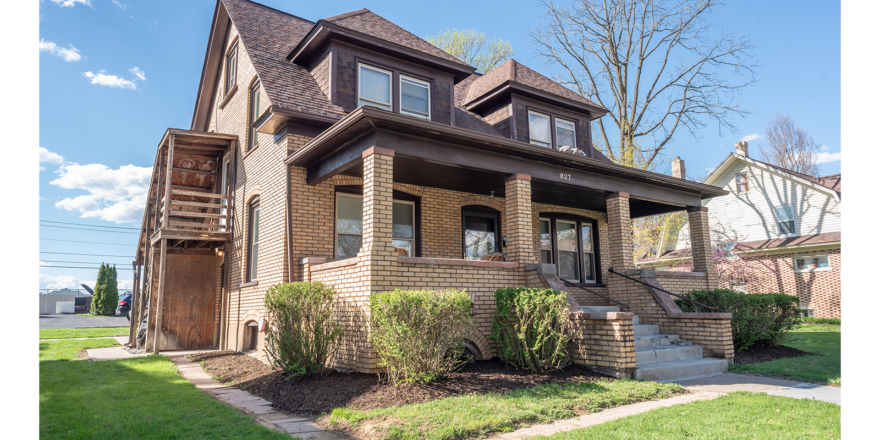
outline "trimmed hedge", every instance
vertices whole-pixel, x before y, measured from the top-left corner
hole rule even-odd
[[[380,357],[379,365],[385,367],[387,377],[392,384],[407,383],[428,383],[445,377],[469,360],[463,354],[469,337],[473,330],[473,319],[470,314],[471,300],[467,292],[455,290],[435,291],[417,290],[411,291],[396,290],[373,294],[370,300],[371,326],[370,340]]]
[[[297,282],[272,286],[265,296],[264,303],[267,310],[268,322],[266,333],[266,350],[269,359],[274,366],[283,370],[287,376],[298,376],[316,374],[322,375],[328,373],[327,361],[335,355],[339,348],[344,334],[342,326],[333,318],[335,290],[330,286],[317,282]]]
[[[841,319],[831,318],[826,318],[804,317],[799,317],[796,321],[800,324],[820,324],[837,325],[841,325]]]
[[[569,364],[569,354],[566,346],[571,339],[570,330],[571,326],[566,293],[550,289],[526,288],[508,288],[495,290],[496,313],[492,324],[490,337],[497,345],[498,354],[502,361],[514,366],[532,371],[550,371],[562,368]]]
[[[798,297],[784,294],[747,294],[725,289],[691,291],[683,296],[700,303],[716,307],[718,312],[733,313],[731,324],[735,349],[742,350],[754,346],[775,346],[783,342],[792,328],[797,324],[798,310]],[[684,300],[674,299],[683,312],[706,312],[704,308]]]

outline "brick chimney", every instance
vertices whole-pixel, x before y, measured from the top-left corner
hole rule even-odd
[[[684,179],[686,178],[685,162],[679,157],[675,157],[675,159],[671,162],[672,174],[673,177]]]
[[[742,156],[745,157],[749,157],[748,152],[748,142],[744,141],[740,141],[735,144],[737,154]]]

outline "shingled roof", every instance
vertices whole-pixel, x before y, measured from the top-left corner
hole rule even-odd
[[[342,117],[346,112],[340,107],[332,104],[306,68],[287,61],[286,57],[295,45],[305,37],[314,25],[311,21],[246,0],[223,0],[230,17],[239,33],[239,37],[255,67],[257,73],[271,103],[278,107],[325,116]]]
[[[737,251],[754,251],[765,250],[782,247],[816,245],[830,243],[840,242],[842,235],[840,231],[826,233],[805,235],[793,237],[774,239],[757,240],[740,243],[737,247]],[[687,258],[691,256],[691,249],[675,249],[663,253],[659,258],[647,257],[643,257],[638,260],[639,263],[646,263],[657,261]]]
[[[514,60],[510,59],[497,66],[473,82],[468,90],[467,96],[463,102],[469,104],[509,81],[517,83],[553,94],[599,109],[604,109],[604,107],[559,84],[543,75]]]
[[[841,174],[837,174],[820,177],[815,177],[794,171],[775,165],[754,159],[752,160],[800,178],[835,191],[840,198],[841,194]]]

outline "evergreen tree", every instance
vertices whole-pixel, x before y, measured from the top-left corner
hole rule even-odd
[[[107,277],[104,292],[104,296],[103,300],[106,308],[105,310],[107,315],[112,315],[114,314],[118,304],[119,298],[117,283],[117,271],[115,265],[111,268],[109,264],[107,266]]]
[[[103,262],[99,269],[99,270],[92,298],[91,307],[91,313],[94,315],[105,315],[105,310],[104,303],[103,301],[107,275],[107,267]]]

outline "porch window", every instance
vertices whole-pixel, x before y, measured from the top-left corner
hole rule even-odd
[[[249,209],[248,247],[247,248],[247,281],[249,282],[257,279],[258,274],[257,267],[258,269],[259,236],[259,220],[260,212],[259,199],[257,196],[251,203]]]
[[[362,245],[363,223],[363,206],[362,197],[353,195],[342,194],[338,194],[337,200],[336,239],[336,259],[343,259],[352,258],[356,256]]]
[[[395,247],[405,249],[408,256],[415,256],[414,250],[415,216],[415,204],[412,202],[393,202],[393,212],[392,245]]]
[[[552,143],[550,127],[550,117],[544,114],[529,111],[529,131],[530,143],[548,148],[553,148]]]
[[[571,148],[576,148],[575,133],[575,123],[561,119],[556,119],[556,143],[557,149],[567,146]]]
[[[430,83],[403,76],[400,76],[400,113],[424,119],[430,119],[430,95],[429,97]]]
[[[229,93],[236,84],[237,68],[237,43],[229,52],[226,59],[226,86],[225,93]]]
[[[391,102],[392,88],[392,76],[391,72],[365,65],[359,65],[359,106],[370,105],[386,110],[392,110]]]
[[[792,206],[786,205],[784,206],[776,207],[775,210],[777,218],[778,231],[780,235],[789,236],[796,235],[794,212]]]
[[[463,234],[464,258],[471,260],[478,260],[487,255],[496,253],[500,251],[499,237],[499,213],[486,207],[486,211],[463,210],[462,214],[463,224]]]
[[[599,281],[597,266],[595,227],[595,220],[570,215],[560,214],[558,218],[553,214],[541,214],[539,221],[539,233],[541,248],[541,264],[556,264],[558,276],[563,280],[573,283],[595,283]]]
[[[736,185],[737,193],[745,193],[749,191],[748,175],[744,173],[736,174]]]
[[[248,151],[252,150],[258,147],[258,142],[257,129],[253,126],[259,116],[260,96],[260,82],[257,80],[251,88],[250,95],[250,105],[251,109],[249,113],[248,124],[249,129],[248,144]]]

